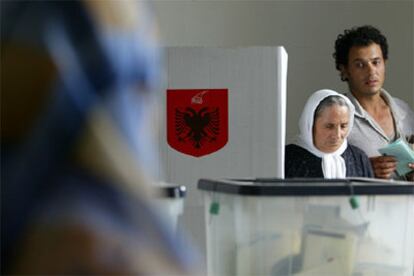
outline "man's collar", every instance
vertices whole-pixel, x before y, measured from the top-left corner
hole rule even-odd
[[[355,108],[355,116],[362,118],[365,118],[367,114],[367,113],[356,98],[351,92],[344,93],[350,100],[354,106]]]
[[[381,96],[390,108],[396,122],[403,119],[406,115],[404,111],[399,108],[398,107],[392,97],[385,89],[381,88],[380,93]],[[351,101],[354,104],[355,108],[355,115],[358,117],[362,118],[366,118],[368,114],[367,112],[362,106],[356,98],[351,92],[349,92],[345,94]]]

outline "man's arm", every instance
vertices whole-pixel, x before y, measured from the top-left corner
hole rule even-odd
[[[411,168],[412,171],[406,175],[406,180],[414,182],[414,162],[408,164],[409,168]],[[410,134],[412,135],[406,137],[406,139],[409,144],[414,151],[414,134]],[[410,112],[412,113],[411,115],[413,119],[414,117],[414,112]],[[413,131],[414,133],[414,130]]]
[[[408,165],[412,170],[412,172],[408,173],[406,176],[406,180],[409,181],[413,181],[414,183],[414,163],[409,163]]]

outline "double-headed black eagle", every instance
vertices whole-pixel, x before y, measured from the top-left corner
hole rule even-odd
[[[202,108],[197,112],[193,109],[191,107],[187,107],[184,111],[177,109],[175,111],[175,131],[179,141],[183,142],[190,141],[195,148],[199,149],[206,141],[210,142],[215,141],[217,136],[219,135],[219,107],[209,112],[207,107]]]

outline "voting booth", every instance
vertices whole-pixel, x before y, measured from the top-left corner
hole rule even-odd
[[[391,182],[362,179],[330,180],[324,179],[276,179],[266,178],[262,179],[217,180],[202,179],[197,183],[204,196],[207,243],[207,275],[373,275],[388,275],[413,276],[414,269],[414,185],[407,182]]]
[[[165,79],[159,93],[163,98],[158,116],[162,126],[160,130],[160,168],[164,169],[159,179],[169,183],[178,183],[186,186],[187,192],[182,216],[178,219],[179,227],[184,228],[204,256],[205,242],[204,207],[202,194],[197,188],[197,181],[201,178],[260,177],[283,177],[283,162],[285,138],[287,61],[288,57],[285,48],[281,46],[253,47],[169,47],[165,49]]]

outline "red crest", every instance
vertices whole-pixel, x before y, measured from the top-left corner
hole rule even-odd
[[[192,156],[199,157],[215,152],[222,148],[228,142],[228,89],[169,89],[167,92],[167,140],[169,145],[173,148],[178,151]]]

